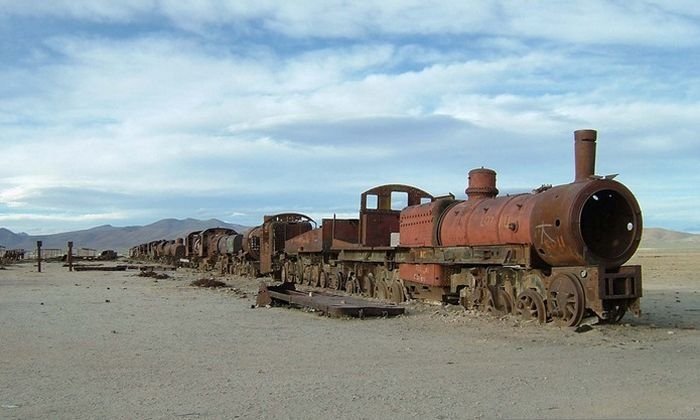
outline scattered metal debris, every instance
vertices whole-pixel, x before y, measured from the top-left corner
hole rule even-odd
[[[278,286],[268,286],[265,282],[260,282],[259,291],[256,306],[263,307],[276,303],[287,304],[292,306],[315,309],[328,316],[339,317],[383,317],[400,315],[405,312],[405,308],[389,303],[376,302],[356,297],[336,295],[325,292],[308,292],[296,291],[293,283],[283,283]]]
[[[128,267],[127,265],[108,266],[94,265],[81,265],[73,264],[73,271],[126,271]]]
[[[154,271],[142,271],[137,275],[140,277],[147,277],[157,279],[167,279],[171,277],[167,274],[163,273],[158,273]]]
[[[210,278],[201,278],[203,279],[196,280],[191,283],[192,286],[211,288],[227,287],[226,283]]]

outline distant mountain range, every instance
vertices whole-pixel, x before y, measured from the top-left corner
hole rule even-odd
[[[10,249],[22,248],[26,250],[35,250],[37,241],[42,240],[44,249],[66,249],[68,241],[73,241],[75,249],[82,248],[91,248],[100,251],[109,249],[124,253],[133,246],[155,240],[166,239],[174,239],[185,236],[189,232],[216,227],[227,227],[240,232],[249,229],[246,226],[226,223],[218,219],[200,220],[188,218],[183,220],[173,219],[166,219],[144,226],[115,227],[110,225],[99,226],[90,229],[49,235],[38,235],[34,236],[23,233],[16,234],[4,228],[0,228],[0,245]]]
[[[173,239],[183,237],[189,232],[216,227],[226,227],[241,232],[250,228],[246,226],[226,223],[218,219],[200,220],[187,218],[183,220],[173,219],[166,219],[144,226],[115,227],[110,225],[104,225],[85,230],[48,235],[42,235],[32,236],[25,233],[16,234],[4,228],[0,228],[0,245],[10,249],[22,248],[28,250],[35,249],[37,240],[42,240],[44,249],[65,249],[68,241],[74,241],[74,248],[90,248],[99,251],[110,249],[125,253],[131,247],[139,244],[161,239]],[[657,228],[645,228],[640,248],[658,248],[669,249],[700,248],[700,235]]]

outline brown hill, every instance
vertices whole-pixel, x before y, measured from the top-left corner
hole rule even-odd
[[[700,248],[700,235],[691,233],[681,232],[659,228],[645,228],[643,234],[640,248],[682,249],[693,249]]]

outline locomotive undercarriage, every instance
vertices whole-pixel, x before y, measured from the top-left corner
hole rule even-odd
[[[407,289],[398,276],[398,271],[382,262],[372,261],[365,262],[334,260],[327,261],[315,256],[302,254],[296,258],[287,259],[282,266],[281,277],[282,281],[308,286],[329,289],[400,303],[412,297],[406,294]],[[435,294],[439,300],[442,290]]]
[[[243,255],[239,256],[219,255],[217,261],[213,266],[215,271],[219,272],[221,274],[229,274],[247,277],[260,277],[260,267],[259,262],[249,260]]]
[[[558,267],[545,270],[516,264],[506,265],[519,260],[529,260],[528,253],[518,247],[466,247],[462,249],[431,249],[428,254],[419,249],[368,249],[346,250],[324,257],[318,254],[300,254],[288,257],[282,264],[281,280],[307,286],[332,289],[398,303],[412,299],[463,305],[466,309],[479,310],[496,314],[513,314],[525,320],[534,320],[541,323],[551,321],[564,326],[577,326],[587,316],[596,316],[603,322],[618,322],[628,310],[639,316],[639,299],[642,295],[641,284],[641,268],[637,266],[625,266],[612,270],[599,266]],[[430,265],[436,269],[430,273],[440,275],[431,282],[420,276]],[[402,263],[414,274],[413,281],[401,274],[399,268]]]

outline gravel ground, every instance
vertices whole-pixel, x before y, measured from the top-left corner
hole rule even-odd
[[[30,264],[14,265],[0,271],[0,418],[80,419],[85,418],[419,418],[423,419],[492,418],[700,418],[700,295],[698,284],[700,252],[642,250],[631,263],[643,263],[645,290],[642,319],[627,315],[620,326],[595,326],[587,332],[523,323],[511,317],[497,318],[449,307],[407,303],[407,315],[391,319],[330,319],[307,311],[283,308],[253,308],[257,281],[240,278],[219,278],[232,287],[204,290],[188,284],[204,275],[185,270],[170,272],[168,280],[138,277],[136,272],[69,272],[59,263],[46,263],[41,274]]]

